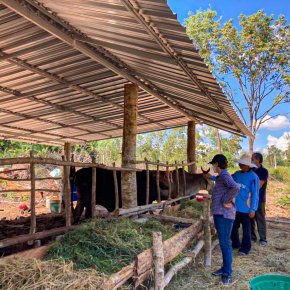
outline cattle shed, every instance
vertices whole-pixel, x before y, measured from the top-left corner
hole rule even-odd
[[[185,28],[181,25],[164,0],[65,0],[61,1],[47,0],[0,0],[0,131],[0,138],[5,139],[52,145],[66,144],[66,160],[69,160],[69,145],[123,136],[122,166],[134,169],[136,156],[136,134],[146,132],[188,125],[188,158],[192,163],[195,159],[195,146],[194,137],[196,124],[206,124],[239,135],[251,135],[248,130],[237,115],[221,88],[186,34]],[[136,201],[132,195],[136,189],[136,172],[124,171],[122,175],[122,190],[127,206],[134,206]]]

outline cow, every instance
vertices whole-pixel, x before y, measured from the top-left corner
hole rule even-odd
[[[85,207],[86,208],[85,217],[88,218],[92,217],[91,206],[92,168],[82,168],[75,173],[74,179],[77,191],[77,205],[74,211],[74,222],[78,222]],[[106,169],[96,168],[96,204],[103,206],[110,212],[115,211],[115,193],[113,171]],[[161,200],[166,200],[169,196],[169,181],[171,184],[171,198],[177,198],[176,175],[177,173],[179,175],[180,195],[184,194],[183,172],[180,168],[178,171],[175,170],[171,172],[167,171],[160,171],[159,178]],[[206,175],[209,171],[209,170],[199,174],[191,174],[185,171],[186,185],[186,190],[185,195],[197,192],[201,189],[207,189],[209,185]],[[137,205],[146,205],[146,170],[136,172],[137,188]],[[149,170],[149,204],[158,199],[157,198],[157,185],[156,181],[157,171]],[[119,196],[119,208],[122,208],[121,187],[121,171],[116,171]]]

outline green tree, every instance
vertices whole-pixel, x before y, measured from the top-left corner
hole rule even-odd
[[[242,14],[239,17],[239,27],[235,27],[232,19],[221,26],[221,18],[217,18],[217,12],[210,9],[203,11],[199,10],[195,15],[191,14],[186,21],[188,35],[192,38],[193,42],[220,82],[225,92],[239,113],[242,119],[254,137],[249,137],[249,149],[252,154],[253,147],[257,132],[262,124],[271,118],[269,115],[273,109],[285,102],[289,102],[289,96],[290,70],[289,66],[290,38],[289,26],[283,14],[275,20],[273,15],[268,16],[261,10],[254,14],[249,16]],[[234,91],[233,87],[237,87],[238,91]]]

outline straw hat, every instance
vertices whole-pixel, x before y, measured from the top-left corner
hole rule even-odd
[[[251,161],[251,157],[249,155],[245,154],[239,159],[235,159],[234,161],[240,164],[246,165],[251,167],[252,168],[257,168],[257,166]]]

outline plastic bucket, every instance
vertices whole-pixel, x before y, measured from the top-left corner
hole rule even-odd
[[[266,274],[264,275],[258,276],[254,278],[249,281],[250,287],[253,290],[289,290],[290,288],[290,277],[289,275],[271,274]]]
[[[61,204],[60,200],[50,200],[50,212],[53,213],[59,213],[60,211]]]

